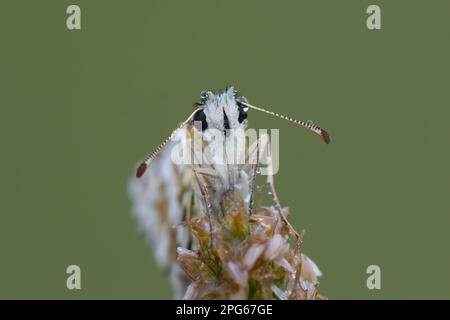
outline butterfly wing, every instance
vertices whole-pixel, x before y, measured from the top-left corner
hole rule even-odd
[[[129,194],[132,204],[132,211],[138,223],[140,230],[152,249],[157,263],[168,275],[173,288],[174,298],[181,298],[184,293],[187,280],[176,261],[176,249],[180,246],[189,249],[191,240],[187,228],[181,224],[192,215],[192,170],[189,164],[177,163],[172,162],[172,154],[179,143],[186,143],[187,128],[183,128],[177,134],[173,141],[167,144],[143,176],[139,179],[132,177],[129,183]]]

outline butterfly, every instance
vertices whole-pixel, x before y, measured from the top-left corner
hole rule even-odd
[[[252,144],[235,143],[236,138],[241,138],[248,124],[248,116],[249,110],[259,111],[297,124],[320,136],[326,144],[330,144],[330,137],[327,131],[309,121],[297,120],[251,104],[231,86],[219,92],[205,91],[200,92],[200,100],[194,104],[194,111],[151,153],[143,160],[136,170],[136,178],[130,179],[129,190],[134,212],[141,230],[153,249],[158,264],[168,273],[173,289],[175,298],[182,298],[188,282],[184,273],[177,263],[177,247],[195,248],[195,243],[187,228],[179,227],[191,218],[198,215],[213,215],[220,211],[219,204],[220,198],[224,191],[234,188],[239,190],[243,196],[247,208],[251,211],[253,185],[257,172],[257,161],[261,147],[267,145],[267,140],[262,137]],[[188,162],[174,162],[174,152],[177,148],[188,152],[192,156]],[[208,149],[214,139],[210,136],[219,136],[225,155],[217,158],[217,149]],[[238,158],[244,159],[243,163],[230,162],[229,154],[238,155]]]

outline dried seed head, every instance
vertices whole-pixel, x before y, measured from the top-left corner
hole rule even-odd
[[[316,264],[299,250],[295,243],[293,235],[280,217],[280,212],[273,207],[253,208],[251,216],[244,206],[240,193],[236,190],[227,190],[221,198],[220,206],[221,214],[213,214],[209,225],[207,216],[191,219],[190,226],[198,244],[198,251],[187,250],[182,248],[178,248],[178,259],[183,269],[192,281],[184,297],[186,299],[309,299],[323,298],[317,294],[318,283],[317,279],[321,274]],[[286,218],[289,212],[285,207],[282,211]]]

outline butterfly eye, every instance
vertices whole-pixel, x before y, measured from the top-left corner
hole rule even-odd
[[[242,123],[246,118],[247,120],[248,114],[248,108],[246,107],[242,107],[240,106],[238,107],[239,111],[239,115],[238,119],[239,123]]]
[[[195,113],[193,120],[195,122],[201,122],[202,126],[202,131],[204,131],[208,128],[208,124],[207,121],[206,116],[203,110],[199,110],[199,111]]]
[[[210,97],[211,92],[209,91],[203,91],[200,93],[200,97],[203,103],[204,102]]]

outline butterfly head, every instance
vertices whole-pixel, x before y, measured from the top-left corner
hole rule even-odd
[[[224,90],[216,93],[209,91],[202,91],[200,95],[200,101],[195,104],[196,106],[200,108],[195,114],[193,118],[194,123],[201,123],[201,127],[202,131],[212,128],[223,131],[231,129],[236,129],[245,128],[247,125],[247,117],[248,107],[241,105],[240,101],[247,102],[246,98],[238,94],[234,87],[231,86]]]

